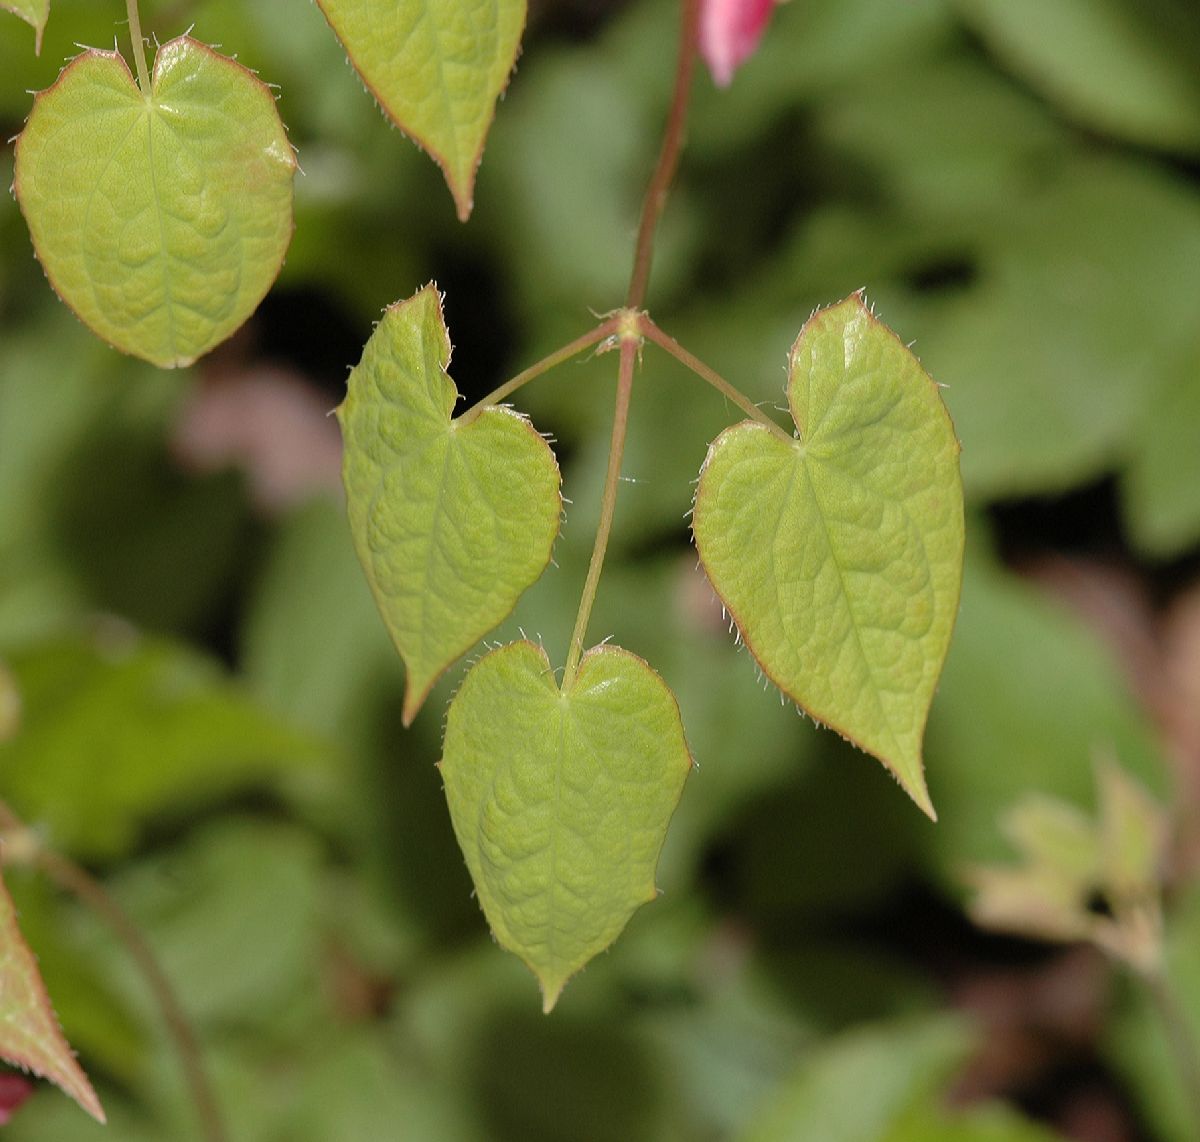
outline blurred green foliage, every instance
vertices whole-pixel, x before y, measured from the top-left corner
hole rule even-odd
[[[722,93],[699,77],[685,156],[657,252],[649,302],[656,321],[757,400],[781,404],[786,352],[810,310],[861,287],[942,384],[960,437],[971,514],[964,604],[927,735],[927,777],[941,823],[926,823],[875,764],[781,707],[731,640],[688,548],[686,515],[708,441],[738,415],[650,346],[636,388],[617,528],[591,629],[650,659],[677,693],[698,770],[690,779],[657,878],[664,892],[543,1020],[531,978],[490,942],[452,835],[434,764],[452,671],[409,733],[399,727],[403,675],[374,611],[334,492],[264,508],[252,499],[252,463],[207,472],[182,461],[176,435],[192,401],[234,376],[286,366],[333,407],[382,307],[435,278],[445,290],[456,383],[472,400],[621,302],[641,195],[668,102],[676,5],[540,6],[483,159],[472,222],[460,227],[437,170],[378,115],[314,5],[287,0],[146,0],[144,28],[163,41],[191,27],[272,82],[300,160],[296,235],[280,282],[246,333],[186,373],[159,373],[99,345],[63,310],[43,280],[13,199],[0,195],[0,654],[20,699],[20,730],[0,747],[0,792],[57,846],[92,865],[145,930],[195,1019],[235,1138],[265,1142],[382,1138],[561,1142],[795,1138],[1022,1142],[1051,1136],[1009,1107],[944,1108],[944,1095],[981,1032],[944,1015],[950,966],[1004,954],[958,920],[963,866],[1004,852],[997,816],[1030,790],[1089,805],[1094,754],[1110,750],[1162,798],[1172,784],[1152,714],[1097,631],[1018,576],[1001,556],[1049,545],[1102,552],[1168,595],[1195,582],[1200,525],[1200,11],[1191,0],[793,0],[779,8],[760,52]],[[7,1129],[14,1142],[184,1142],[199,1135],[157,1014],[111,933],[72,901],[14,870],[11,885],[58,1010],[111,1114],[106,1134],[56,1091],[41,1091]],[[590,546],[606,456],[615,367],[604,357],[570,364],[521,392],[520,404],[558,441],[568,513],[552,566],[496,637],[523,630],[562,657]],[[1120,990],[1090,1060],[1151,1139],[1194,1137],[1150,1009]],[[54,0],[40,58],[27,25],[0,13],[0,138],[10,138],[77,42],[106,46],[125,34],[119,2]],[[1182,993],[1200,1032],[1195,893],[1167,916]],[[0,182],[11,182],[12,148],[0,148]]]

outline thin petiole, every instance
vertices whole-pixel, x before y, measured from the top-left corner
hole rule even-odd
[[[148,97],[150,93],[150,84],[137,0],[126,0],[131,40],[139,87],[143,95]]]
[[[661,347],[704,381],[716,389],[751,418],[768,429],[779,438],[790,443],[795,439],[734,386],[684,348],[672,337],[666,333],[645,314],[640,316],[639,327],[645,337]]]
[[[567,691],[574,681],[583,651],[583,643],[598,587],[614,516],[631,399],[635,365],[640,343],[635,337],[623,336],[621,340],[617,395],[607,471],[597,532],[566,661],[562,689]]]
[[[475,420],[485,408],[499,404],[527,383],[586,349],[611,337],[619,330],[620,312],[610,316],[599,325],[516,375],[467,409],[456,419],[463,428]]]
[[[626,437],[635,368],[641,344],[641,309],[648,287],[656,229],[666,203],[684,141],[687,113],[697,48],[699,0],[682,0],[679,48],[673,92],[660,152],[646,191],[635,246],[634,261],[624,309],[613,315],[613,332],[620,340],[620,358],[617,395],[607,471],[597,532],[567,656],[562,687],[565,692],[573,685],[583,652],[583,643],[598,587],[613,522]]]

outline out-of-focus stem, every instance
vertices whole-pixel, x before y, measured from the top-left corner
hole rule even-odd
[[[1184,1086],[1193,1124],[1193,1136],[1200,1139],[1200,1049],[1186,1012],[1164,966],[1156,970],[1138,973],[1148,988],[1165,1030],[1172,1055]]]
[[[0,801],[0,832],[13,836],[16,850],[27,854],[29,862],[105,920],[137,966],[154,996],[176,1048],[207,1142],[228,1142],[214,1093],[208,1079],[193,1029],[155,955],[139,929],[101,883],[73,861],[47,848],[4,802]]]

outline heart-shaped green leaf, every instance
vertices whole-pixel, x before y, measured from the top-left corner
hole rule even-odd
[[[338,411],[345,444],[343,475],[355,545],[377,603],[407,669],[403,719],[409,725],[440,673],[509,614],[520,594],[539,577],[548,562],[561,517],[560,475],[552,450],[526,419],[508,408],[487,407],[468,424],[450,418],[458,393],[446,371],[452,352],[437,289],[431,285],[387,310],[350,377],[348,396]]]
[[[165,367],[188,364],[229,336],[255,309],[279,272],[292,232],[292,185],[296,161],[268,88],[240,64],[185,36],[163,45],[156,55],[150,93],[142,94],[119,54],[88,49],[69,64],[50,88],[40,93],[16,146],[14,187],[43,267],[58,294],[94,332],[118,348]]]
[[[0,0],[0,9],[6,9],[12,12],[32,26],[35,32],[35,53],[40,54],[42,38],[46,24],[48,20],[50,0]]]
[[[105,1115],[98,1098],[62,1034],[39,972],[36,959],[18,928],[16,910],[6,887],[0,880],[0,1057],[55,1083],[98,1122],[105,1123]]]
[[[449,709],[441,769],[454,828],[487,919],[499,943],[521,957],[538,979],[548,1013],[569,977],[615,940],[635,910],[655,897],[654,873],[667,828],[691,764],[676,701],[663,680],[640,658],[615,646],[603,645],[585,654],[573,683],[560,688],[544,651],[524,640],[490,652],[471,669]]]
[[[396,125],[429,152],[442,169],[462,221],[471,213],[475,178],[497,99],[504,89],[514,65],[526,17],[526,0],[317,0],[369,90]]]
[[[764,672],[801,707],[880,759],[924,811],[934,816],[924,780],[921,747],[927,713],[949,643],[959,600],[964,538],[958,443],[937,389],[911,352],[854,296],[811,317],[790,352],[787,393],[798,436],[790,441],[749,420],[724,431],[709,450],[697,491],[693,522],[696,544],[708,576]]]

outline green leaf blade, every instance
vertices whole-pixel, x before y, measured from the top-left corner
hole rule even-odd
[[[487,654],[469,673],[450,708],[441,767],[453,824],[488,922],[501,945],[519,955],[539,980],[547,1013],[553,1007],[569,977],[616,939],[636,909],[656,896],[654,874],[668,824],[692,764],[674,697],[660,677],[639,657],[605,644],[585,656],[573,684],[560,690],[543,649],[519,641]]]
[[[472,211],[474,182],[496,101],[505,88],[515,62],[526,17],[526,0],[472,0],[449,3],[444,0],[317,0],[364,82],[392,121],[431,155],[442,169],[461,221],[465,221]]]
[[[792,443],[749,421],[727,430],[711,446],[698,486],[693,523],[697,547],[711,582],[764,672],[801,707],[880,759],[924,811],[935,817],[924,781],[921,751],[925,723],[958,607],[964,538],[957,440],[936,389],[913,356],[855,296],[814,316],[801,331],[789,359],[788,397],[800,436]]]
[[[0,8],[10,11],[33,27],[35,34],[35,54],[40,54],[42,40],[49,13],[49,6],[50,0],[3,0],[0,4]]]
[[[468,424],[450,419],[457,392],[447,373],[451,348],[436,288],[430,285],[386,312],[350,378],[348,396],[338,412],[345,442],[343,475],[354,542],[383,619],[407,669],[403,719],[409,725],[438,677],[457,659],[510,613],[520,594],[540,576],[550,558],[562,511],[559,472],[552,450],[527,420],[508,408],[487,407]]]
[[[18,928],[16,910],[6,886],[0,880],[0,1054],[5,1060],[52,1081],[90,1115],[102,1124],[107,1120],[99,1099],[61,1032],[33,954]]]
[[[118,53],[87,50],[68,65],[53,85],[39,95],[16,147],[14,187],[44,270],[59,295],[94,332],[114,346],[163,367],[187,365],[225,339],[249,317],[278,275],[292,233],[292,185],[296,161],[268,88],[240,64],[185,36],[163,45],[156,56],[150,94],[144,97]]]

